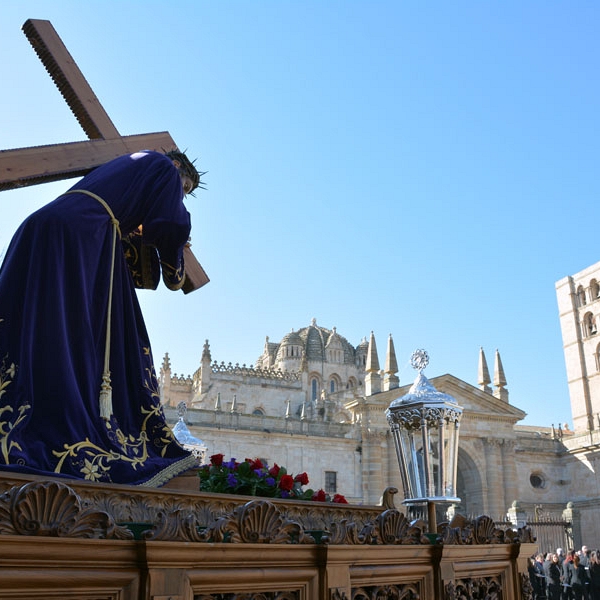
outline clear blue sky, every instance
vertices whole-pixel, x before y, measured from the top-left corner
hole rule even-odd
[[[408,358],[417,347],[429,350],[428,377],[450,373],[476,386],[479,346],[483,347],[492,371],[495,349],[500,350],[512,403],[529,414],[524,424],[546,425],[571,420],[554,283],[599,260],[597,232],[599,99],[598,83],[600,4],[594,2],[510,1],[496,2],[304,1],[300,2],[154,1],[12,1],[0,5],[0,149],[86,139],[20,29],[27,18],[50,19],[122,135],[167,130],[207,171],[208,190],[187,203],[193,219],[193,247],[212,280],[206,288],[187,296],[165,290],[139,292],[157,367],[168,351],[175,373],[190,374],[198,367],[204,341],[209,338],[213,360],[251,364],[261,354],[266,334],[276,342],[288,331],[307,326],[314,316],[322,327],[334,327],[354,345],[374,331],[383,365],[387,335],[393,333],[402,385],[415,379]],[[71,181],[1,193],[0,250],[4,250],[21,219],[71,185]]]

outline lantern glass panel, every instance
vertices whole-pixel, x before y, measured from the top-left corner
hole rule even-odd
[[[452,406],[413,406],[406,410],[396,407],[388,415],[396,448],[405,494],[406,502],[441,501],[456,502],[456,469],[459,414]]]

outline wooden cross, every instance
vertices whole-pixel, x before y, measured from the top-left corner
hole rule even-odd
[[[89,139],[85,141],[4,150],[0,150],[0,191],[83,176],[95,168],[119,156],[144,149],[161,151],[177,148],[169,132],[163,132],[126,136],[121,136],[58,35],[49,20],[28,19],[23,26],[23,31]],[[188,247],[185,253],[187,284],[183,291],[191,291],[208,282],[206,274]]]
[[[128,136],[121,136],[53,27],[49,21],[28,19],[23,26],[23,31],[86,134],[90,141],[68,143],[4,150],[0,152],[0,191],[81,176],[98,166],[116,157],[142,149],[163,150],[174,149],[176,145],[169,133],[165,132]]]

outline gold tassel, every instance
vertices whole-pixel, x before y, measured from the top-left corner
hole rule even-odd
[[[110,380],[110,373],[105,372],[102,378],[102,382],[100,387],[99,406],[100,417],[108,420],[113,413],[112,400],[112,390]]]

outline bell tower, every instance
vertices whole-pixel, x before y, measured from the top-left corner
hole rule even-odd
[[[600,429],[600,336],[598,329],[600,322],[600,261],[574,275],[563,278],[555,283],[559,313],[574,429],[576,431]]]

